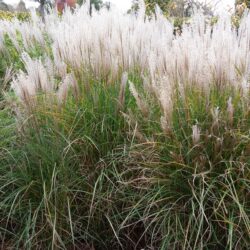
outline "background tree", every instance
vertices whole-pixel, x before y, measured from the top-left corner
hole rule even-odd
[[[101,0],[90,0],[91,7],[92,6],[94,6],[96,10],[99,10],[103,5],[103,1]],[[79,5],[81,5],[87,1],[85,0],[79,0],[77,1]]]
[[[241,17],[244,12],[247,8],[250,9],[250,0],[236,0],[235,3],[235,11],[237,16]]]
[[[45,13],[45,11],[46,7],[51,6],[52,6],[52,2],[49,0],[34,0],[40,4],[38,8],[38,10],[42,18],[43,19],[44,19]]]
[[[91,16],[93,10],[93,6],[96,10],[100,10],[102,7],[106,6],[105,5],[102,0],[90,0],[90,5],[89,9],[90,7],[89,12]],[[85,0],[77,0],[78,4],[81,5],[87,1]]]
[[[34,0],[40,4],[38,10],[43,19],[44,19],[45,12],[46,8],[53,5],[54,1],[55,0]],[[90,13],[92,13],[92,11],[93,5],[96,10],[100,10],[100,8],[104,7],[109,8],[110,6],[108,2],[103,3],[103,1],[101,0],[90,0]],[[80,6],[81,5],[87,1],[85,0],[77,0],[77,2]]]
[[[183,18],[184,17],[188,17],[190,16],[197,10],[201,11],[203,14],[208,15],[213,15],[213,13],[210,7],[205,3],[201,3],[200,1],[194,0],[144,0],[146,8],[146,13],[150,15],[154,13],[156,5],[160,6],[159,7],[166,16],[179,17]],[[139,5],[140,0],[134,0],[132,6],[131,11],[134,12],[138,11]]]
[[[156,5],[158,5],[165,15],[168,13],[169,7],[169,3],[173,1],[171,0],[144,0],[146,8],[146,13],[150,15],[154,13]],[[133,0],[132,2],[132,6],[129,12],[135,13],[137,12],[139,8],[140,0]]]
[[[248,8],[250,8],[250,0],[236,0],[235,2],[236,6],[239,5],[243,4]]]

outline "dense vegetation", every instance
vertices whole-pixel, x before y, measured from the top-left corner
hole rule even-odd
[[[205,17],[197,15],[188,24],[183,26],[181,35],[174,35],[174,26],[160,13],[148,20],[142,9],[137,16],[125,15],[104,9],[89,16],[89,8],[84,6],[73,13],[68,10],[62,16],[52,13],[46,16],[44,24],[34,12],[26,22],[21,22],[16,19],[0,21],[0,219],[0,240],[2,249],[203,249],[248,249],[250,244],[250,105],[249,101],[250,59],[250,15],[243,16],[239,28],[232,26],[230,17],[221,18],[212,26],[208,24]]]
[[[21,21],[25,21],[29,20],[30,16],[31,15],[27,12],[15,12],[1,11],[0,9],[0,19],[3,20],[9,20],[9,21],[15,18],[16,18]]]

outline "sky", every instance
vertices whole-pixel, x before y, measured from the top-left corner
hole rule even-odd
[[[132,0],[107,0],[110,2],[118,8],[123,11],[128,11],[126,10],[130,9],[132,2]]]
[[[212,5],[218,3],[217,8],[219,12],[222,12],[226,10],[229,10],[234,7],[234,4],[235,0],[199,0],[200,2],[204,2]],[[115,5],[120,9],[124,11],[128,10],[131,6],[132,0],[109,0],[111,3]]]
[[[199,0],[199,1],[213,4],[217,2],[219,2],[216,9],[219,11],[217,12],[223,12],[226,10],[230,10],[228,9],[233,8],[235,0]],[[113,6],[115,6],[122,11],[127,11],[131,6],[132,0],[106,0],[113,4]],[[37,3],[31,0],[24,0],[25,4],[26,2],[26,7],[33,7],[31,6],[37,7]],[[2,0],[5,2],[12,5],[17,5],[19,1],[20,0]]]
[[[31,0],[24,0],[26,7],[26,8],[30,8],[34,7],[35,8],[39,6],[40,5],[36,2]],[[20,1],[21,0],[4,0],[2,1],[10,5],[16,6]]]
[[[112,5],[115,6],[122,11],[126,11],[131,8],[132,0],[105,0],[111,2]],[[36,7],[38,6],[37,3],[31,0],[24,0],[25,4],[26,2],[26,7]],[[16,5],[18,4],[20,0],[2,0],[6,3],[12,5]]]
[[[219,12],[231,11],[235,9],[234,8],[235,0],[207,0],[205,1],[203,0],[204,3],[205,2],[210,3],[211,1],[211,4],[218,3],[216,8],[218,11]],[[202,3],[202,1],[202,0],[201,1]]]

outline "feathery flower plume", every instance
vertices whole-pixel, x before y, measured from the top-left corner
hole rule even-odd
[[[129,88],[131,93],[135,99],[138,107],[141,111],[144,116],[147,117],[149,113],[149,109],[147,105],[143,99],[139,94],[134,85],[130,80],[129,83]]]
[[[213,119],[213,126],[214,128],[218,128],[219,124],[219,113],[220,115],[219,107],[217,107],[213,109],[212,108],[211,112]]]
[[[200,134],[201,132],[199,127],[197,126],[199,125],[196,125],[192,126],[192,140],[194,145],[197,145],[199,143],[200,139]]]
[[[172,118],[173,108],[173,100],[172,102],[173,94],[173,86],[170,81],[169,78],[165,77],[161,79],[159,84],[155,84],[154,88],[156,92],[156,95],[158,98],[163,112],[163,116],[161,118],[161,125],[164,132],[169,132],[171,129]]]
[[[68,10],[60,17],[53,11],[45,16],[45,23],[33,13],[29,22],[20,22],[16,20],[12,22],[0,21],[0,50],[8,53],[7,48],[3,48],[4,38],[7,34],[16,50],[21,53],[33,49],[38,45],[45,48],[48,40],[52,50],[44,53],[49,55],[46,60],[30,58],[27,53],[22,56],[25,68],[23,72],[18,73],[13,82],[16,93],[22,98],[36,94],[40,91],[45,93],[50,92],[56,92],[58,87],[55,79],[62,79],[62,84],[58,91],[60,98],[65,99],[67,86],[71,84],[66,84],[69,72],[73,72],[79,82],[87,82],[89,78],[102,79],[110,83],[121,79],[121,72],[131,72],[136,69],[139,75],[148,76],[142,87],[149,94],[153,93],[160,104],[162,109],[161,125],[165,129],[171,127],[173,104],[172,98],[177,86],[182,98],[185,98],[186,89],[194,87],[209,95],[211,88],[215,87],[221,92],[225,86],[241,89],[243,98],[249,96],[250,56],[249,50],[250,32],[250,14],[246,14],[242,19],[238,30],[232,28],[230,17],[221,17],[213,27],[207,26],[205,17],[198,15],[188,25],[184,25],[180,36],[173,36],[173,25],[157,11],[157,18],[145,19],[145,6],[142,0],[139,15],[124,15],[114,10],[97,12],[93,11],[92,16],[89,15],[89,7],[84,5],[73,12]],[[135,98],[138,106],[145,116],[149,113],[149,109],[147,104],[133,84],[129,84],[131,92]],[[125,84],[122,83],[119,98],[120,105],[124,103]],[[214,124],[218,124],[218,110],[213,110]],[[76,94],[78,84],[75,78],[74,83]]]
[[[128,79],[128,73],[126,72],[124,72],[122,76],[121,82],[119,95],[118,102],[118,106],[120,110],[123,109],[125,100],[125,92]]]
[[[57,92],[58,99],[60,103],[62,103],[66,101],[70,87],[73,87],[75,84],[75,80],[72,74],[68,74],[63,80]]]
[[[228,100],[227,105],[227,111],[229,116],[229,120],[230,124],[233,124],[234,110],[234,108],[232,102],[232,98],[231,96]]]

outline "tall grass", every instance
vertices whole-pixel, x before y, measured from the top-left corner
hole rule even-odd
[[[2,70],[1,74],[0,145],[0,236],[2,249],[194,249],[248,249],[250,244],[249,163],[249,134],[250,16],[246,14],[237,30],[232,26],[229,17],[222,17],[211,27],[204,16],[196,15],[189,24],[183,27],[181,35],[174,35],[173,25],[159,13],[148,21],[142,8],[137,17],[106,10],[89,14],[87,5],[73,12],[67,10],[61,17],[52,12],[45,17],[45,24],[33,14],[31,20],[25,23],[0,21],[0,49]]]

